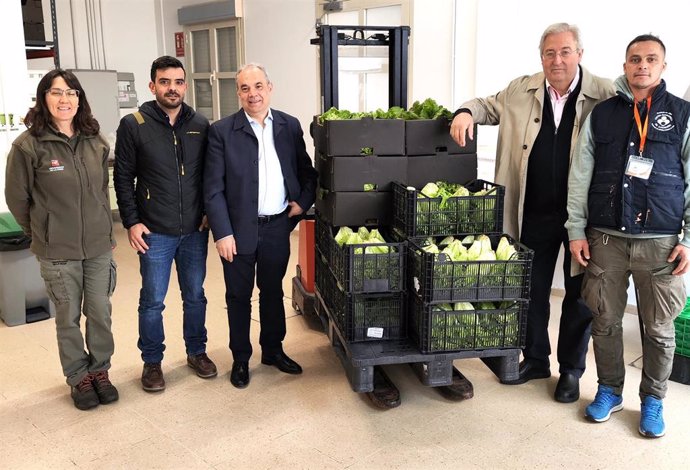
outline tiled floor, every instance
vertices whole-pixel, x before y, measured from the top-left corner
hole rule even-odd
[[[167,390],[154,395],[142,392],[139,380],[141,369],[137,340],[138,263],[120,226],[116,258],[119,265],[117,290],[114,296],[113,328],[117,345],[110,376],[121,392],[120,402],[85,412],[74,409],[60,370],[53,320],[13,327],[0,324],[0,468],[101,468],[322,469],[359,469],[404,468],[416,469],[577,468],[625,469],[636,468],[688,468],[690,435],[690,387],[670,381],[666,406],[667,436],[652,441],[638,435],[639,405],[637,391],[641,370],[627,366],[628,385],[624,394],[625,409],[601,425],[584,421],[583,410],[596,391],[596,377],[591,350],[579,402],[564,406],[551,398],[558,376],[517,386],[503,386],[479,359],[460,360],[455,363],[474,382],[475,398],[465,402],[448,402],[433,389],[420,384],[410,368],[403,365],[386,368],[403,395],[401,407],[383,412],[373,407],[365,396],[352,392],[342,368],[325,335],[294,312],[287,297],[288,333],[284,348],[306,370],[302,376],[289,376],[261,364],[256,353],[250,363],[252,382],[246,390],[234,389],[227,377],[231,365],[221,269],[215,251],[210,251],[207,283],[209,354],[219,366],[219,377],[206,381],[196,377],[186,365],[181,334],[181,301],[173,278],[165,315],[168,348],[164,362]],[[636,316],[626,315],[626,363],[630,363],[641,355]],[[295,232],[290,277],[294,271],[297,236]],[[258,351],[258,322],[251,333]],[[553,297],[554,318],[561,299]],[[291,294],[290,279],[286,278],[286,297]]]

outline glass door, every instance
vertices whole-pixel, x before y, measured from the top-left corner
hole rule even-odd
[[[242,53],[240,25],[238,19],[226,22],[196,25],[185,27],[185,36],[190,54],[188,76],[190,99],[190,104],[200,113],[207,117],[210,121],[214,121],[236,112],[240,108],[236,92],[235,77],[238,69],[242,62]]]

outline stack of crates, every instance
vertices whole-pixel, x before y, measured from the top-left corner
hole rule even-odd
[[[688,298],[685,307],[675,320],[675,338],[676,346],[672,373],[670,379],[677,382],[685,384],[690,384],[690,298]]]
[[[342,337],[348,343],[384,340],[399,340],[407,337],[406,308],[406,243],[393,241],[386,229],[390,223],[391,179],[406,178],[407,160],[404,154],[404,121],[366,118],[356,120],[319,122],[316,116],[312,129],[316,148],[315,161],[320,183],[316,203],[317,212],[315,230],[315,281],[317,291]],[[334,237],[342,227],[348,227],[356,233],[360,227],[379,230],[389,243],[338,244]]]
[[[335,241],[333,230],[337,230],[325,222],[321,217],[317,216],[316,223],[316,285],[320,295],[345,341],[354,342],[385,340],[394,340],[406,338],[406,279],[405,274],[406,244],[402,242],[381,244],[362,244],[340,245]]]
[[[485,189],[486,195],[452,197],[446,200],[425,197],[417,190],[394,182],[394,201],[393,222],[395,234],[408,239],[408,280],[410,293],[409,314],[410,335],[423,353],[434,353],[494,349],[514,349],[524,347],[533,251],[502,233],[504,187],[480,180],[463,184],[472,193]],[[516,251],[509,260],[453,261],[446,255],[427,252],[423,248],[431,237],[436,244],[450,235],[460,240],[469,235],[475,236],[485,234],[491,240],[492,250],[496,249],[501,236],[506,236]]]
[[[321,217],[334,226],[386,226],[390,224],[391,186],[393,180],[407,180],[407,159],[405,155],[405,122],[401,120],[365,118],[353,120],[321,121],[315,116],[312,128],[315,146],[315,165],[319,173],[319,189],[317,193],[316,208]]]

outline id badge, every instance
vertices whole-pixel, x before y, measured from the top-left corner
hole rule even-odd
[[[636,177],[642,179],[647,179],[650,177],[652,168],[654,163],[654,159],[645,158],[638,155],[630,155],[629,158],[626,169],[626,176]]]

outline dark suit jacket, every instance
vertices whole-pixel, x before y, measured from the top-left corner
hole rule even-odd
[[[215,240],[234,234],[238,254],[248,254],[254,252],[257,246],[258,234],[258,142],[244,111],[240,111],[214,123],[209,130],[204,176],[204,199],[207,216]],[[305,212],[311,207],[315,200],[317,173],[306,150],[302,129],[297,119],[285,113],[272,109],[275,146],[280,162],[288,200],[297,202]]]

